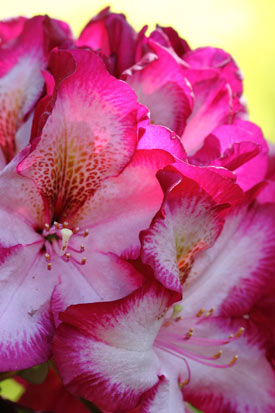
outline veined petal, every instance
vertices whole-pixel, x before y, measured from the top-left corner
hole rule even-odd
[[[136,407],[142,394],[158,382],[158,376],[159,362],[153,350],[153,343],[162,321],[162,317],[171,300],[170,294],[158,284],[149,283],[124,299],[112,302],[104,303],[86,304],[69,307],[60,317],[63,322],[57,329],[54,342],[54,357],[60,374],[66,387],[71,391],[94,402],[100,407],[110,410],[124,410]]]
[[[169,52],[169,51],[153,41],[149,41],[152,52],[144,56],[143,60],[124,73],[123,77],[127,82],[135,91],[138,97],[139,102],[148,107],[152,123],[162,125],[169,128],[179,135],[183,133],[187,117],[190,115],[193,103],[192,95],[190,87],[185,78],[180,66]]]
[[[58,86],[54,107],[42,131],[42,136],[31,153],[20,165],[20,171],[33,179],[39,191],[54,212],[56,221],[68,219],[90,198],[105,178],[119,173],[131,158],[134,152],[137,142],[137,115],[138,105],[133,91],[125,84],[109,75],[100,58],[92,52],[84,50],[53,51],[53,59],[59,60],[59,68],[64,58],[66,62],[69,54],[76,64],[75,72],[61,81]]]
[[[140,249],[139,232],[148,227],[153,217],[160,207],[163,199],[163,194],[156,176],[157,171],[175,160],[171,155],[164,151],[160,150],[139,150],[135,154],[132,160],[129,164],[119,176],[105,180],[93,196],[78,212],[74,218],[82,228],[88,228],[90,233],[91,243],[96,250],[104,252],[110,252],[126,257],[136,258]]]
[[[214,243],[222,228],[222,221],[218,213],[217,205],[209,195],[194,181],[183,176],[181,182],[177,184],[167,193],[160,211],[155,217],[149,229],[141,233],[142,248],[141,255],[143,263],[149,264],[154,269],[155,277],[167,288],[181,293],[182,285],[186,280],[190,271],[196,253],[209,247]]]
[[[237,209],[227,216],[223,230],[213,247],[201,254],[194,263],[183,294],[186,312],[193,314],[201,309],[215,308],[215,313],[225,316],[241,316],[247,312],[251,306],[264,290],[266,282],[272,277],[275,265],[274,256],[275,237],[274,232],[274,204],[259,205],[255,204],[249,208],[245,207]]]
[[[29,154],[30,149],[28,146],[14,158],[2,171],[0,175],[0,193],[6,195],[0,197],[0,213],[7,211],[10,217],[7,222],[3,221],[3,229],[13,218],[17,224],[10,228],[10,232],[16,240],[16,232],[17,228],[20,229],[20,220],[25,222],[27,227],[29,226],[30,231],[34,233],[34,228],[39,229],[44,223],[46,213],[42,199],[34,183],[29,179],[20,175],[17,171],[18,165],[25,156]],[[23,232],[27,232],[25,228]],[[8,231],[4,231],[6,235]]]

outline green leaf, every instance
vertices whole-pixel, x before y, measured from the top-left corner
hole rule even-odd
[[[25,370],[20,370],[19,374],[22,378],[33,384],[39,384],[43,383],[46,378],[48,374],[49,367],[49,363],[47,362],[46,362]]]

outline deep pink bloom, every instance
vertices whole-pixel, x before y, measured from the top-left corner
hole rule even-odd
[[[42,94],[44,86],[44,80],[42,72],[48,65],[49,54],[52,48],[60,45],[71,38],[70,29],[65,23],[51,19],[47,16],[37,16],[31,19],[20,18],[4,22],[0,22],[0,51],[0,110],[1,114],[0,123],[0,168],[3,168],[15,155],[20,150],[29,142],[33,110],[34,106]]]
[[[155,175],[158,170],[174,160],[167,152],[158,150],[152,151],[141,150],[136,153],[139,106],[133,92],[128,85],[111,76],[98,56],[92,52],[83,50],[69,51],[55,51],[52,56],[51,67],[54,78],[48,77],[48,94],[39,104],[34,119],[34,137],[31,144],[4,168],[0,177],[0,190],[5,196],[0,199],[0,216],[2,231],[0,240],[1,280],[1,370],[25,368],[46,360],[50,354],[50,345],[54,327],[53,322],[57,312],[74,303],[115,299],[126,295],[139,286],[142,279],[123,258],[134,257],[139,254],[139,231],[147,227],[162,201],[162,192]],[[51,295],[53,301],[51,314],[50,307]]]

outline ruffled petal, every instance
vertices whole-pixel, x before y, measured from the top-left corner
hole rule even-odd
[[[94,249],[104,252],[110,252],[126,257],[136,258],[140,249],[139,232],[148,227],[153,217],[161,205],[163,197],[162,191],[156,176],[157,171],[175,160],[173,157],[163,150],[139,150],[135,154],[131,162],[119,176],[105,180],[90,200],[79,211],[74,218],[82,228],[89,228],[91,243]]]
[[[88,46],[95,50],[99,50],[108,58],[107,65],[111,73],[115,76],[119,76],[125,70],[134,64],[135,52],[135,47],[137,38],[137,34],[127,21],[124,15],[110,12],[108,7],[107,7],[91,20],[83,30],[77,42],[77,47]]]
[[[217,205],[209,195],[194,181],[183,176],[181,182],[177,184],[167,193],[160,211],[155,217],[149,229],[141,233],[142,248],[141,255],[143,262],[150,265],[154,270],[155,277],[167,288],[180,292],[183,284],[187,278],[194,260],[194,256],[200,251],[208,248],[214,243],[222,228],[222,221],[219,215]]]
[[[143,60],[124,73],[123,77],[127,82],[135,91],[138,97],[139,102],[148,107],[152,123],[162,125],[169,128],[179,135],[183,133],[187,117],[190,115],[193,103],[191,91],[190,87],[187,83],[180,66],[169,51],[152,41],[149,41],[150,49],[152,50],[149,54],[144,56]]]
[[[223,230],[213,247],[199,255],[193,266],[183,293],[185,312],[193,314],[203,309],[215,308],[215,313],[229,316],[241,316],[249,311],[251,306],[264,290],[266,282],[272,278],[275,265],[274,256],[275,237],[273,228],[275,218],[274,205],[254,205],[249,208],[245,207],[238,209],[227,216]]]
[[[100,407],[110,410],[124,410],[136,407],[142,394],[158,383],[158,376],[159,362],[153,350],[153,343],[162,321],[163,314],[171,299],[170,294],[158,284],[149,283],[126,298],[121,300],[107,303],[86,304],[69,307],[60,317],[63,322],[57,329],[54,342],[54,357],[60,374],[66,387],[74,393],[92,401]]]
[[[52,56],[54,67],[64,73],[62,62],[66,64],[69,58],[75,62],[75,71],[64,79],[60,80],[60,73],[54,73],[58,83],[55,103],[43,129],[41,138],[33,144],[33,152],[20,164],[20,172],[32,178],[49,207],[52,216],[54,209],[54,217],[56,221],[68,220],[92,195],[106,177],[118,174],[131,158],[134,152],[137,142],[137,115],[138,105],[133,91],[125,84],[109,75],[100,58],[92,52],[84,50],[74,50],[72,51],[55,51]]]

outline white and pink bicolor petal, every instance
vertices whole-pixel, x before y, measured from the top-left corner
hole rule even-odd
[[[158,283],[148,283],[127,297],[119,301],[79,305],[69,307],[60,317],[63,323],[57,328],[54,341],[54,358],[65,386],[73,393],[92,401],[100,407],[113,411],[130,409],[137,406],[142,395],[159,381],[158,375],[160,367],[159,361],[153,350],[153,343],[161,325],[163,316],[171,302],[171,294]]]
[[[166,194],[161,209],[155,217],[149,229],[141,233],[141,238],[142,248],[141,253],[142,261],[152,267],[156,278],[167,288],[181,293],[182,285],[186,280],[194,260],[194,256],[200,251],[209,248],[214,242],[221,231],[223,222],[219,214],[219,207],[204,189],[201,188],[198,183],[186,177],[182,176],[181,180],[171,187]]]

